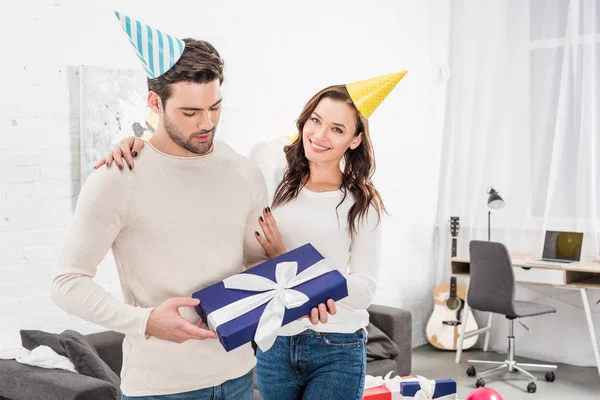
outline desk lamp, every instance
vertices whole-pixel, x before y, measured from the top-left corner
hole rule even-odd
[[[499,211],[505,207],[505,203],[503,199],[499,194],[494,188],[490,186],[487,191],[489,195],[487,203],[488,209],[488,241],[490,241],[490,226],[491,212]]]

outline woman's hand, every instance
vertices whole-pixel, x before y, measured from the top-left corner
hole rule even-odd
[[[263,215],[259,217],[259,223],[265,236],[262,236],[259,232],[255,232],[255,236],[266,252],[268,257],[272,259],[287,252],[286,248],[274,218],[269,207],[263,208]],[[328,315],[336,315],[337,309],[334,301],[329,299],[326,304],[321,303],[319,306],[312,309],[310,314],[304,318],[308,317],[313,325],[320,323],[328,323]]]
[[[255,236],[266,252],[267,256],[272,259],[287,252],[286,248],[274,218],[269,207],[263,209],[263,215],[259,217],[259,223],[263,232],[264,236],[257,232],[255,232]]]
[[[95,170],[105,164],[109,169],[113,162],[117,165],[120,170],[124,170],[124,160],[131,171],[134,165],[133,160],[138,154],[144,146],[144,141],[134,136],[130,136],[120,141],[118,145],[112,149],[106,158],[99,161],[94,168]]]
[[[324,324],[328,322],[328,315],[336,315],[337,309],[335,303],[332,299],[329,299],[326,305],[322,303],[316,308],[312,308],[310,315],[308,316],[312,324],[316,325],[320,322]]]

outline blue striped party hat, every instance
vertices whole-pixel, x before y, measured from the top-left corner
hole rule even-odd
[[[116,11],[115,14],[128,37],[148,77],[152,79],[159,77],[168,71],[179,59],[184,51],[185,43],[181,40],[153,28]]]

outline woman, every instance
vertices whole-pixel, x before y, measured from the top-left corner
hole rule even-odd
[[[375,165],[367,118],[405,74],[401,73],[348,85],[331,86],[312,96],[297,120],[298,138],[284,149],[288,165],[275,192],[272,208],[266,207],[258,220],[263,231],[254,233],[270,259],[309,242],[347,277],[348,297],[336,303],[331,301],[314,309],[308,317],[281,327],[273,347],[267,353],[257,349],[257,379],[262,399],[362,399],[366,369],[366,329],[369,319],[367,309],[374,297],[380,242],[380,219],[385,207],[371,180]],[[114,160],[119,164],[123,155],[131,161],[130,142],[124,141],[107,159],[108,165]],[[132,145],[134,157],[143,146],[143,142],[137,138]]]

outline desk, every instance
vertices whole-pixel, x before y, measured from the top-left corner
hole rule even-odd
[[[511,258],[514,269],[515,281],[521,283],[547,285],[563,288],[579,290],[581,294],[598,371],[600,376],[600,356],[587,293],[588,289],[600,290],[600,260],[585,260],[580,262],[562,265],[543,265],[535,262],[539,257],[520,255],[512,255]],[[465,310],[462,314],[462,320],[457,353],[455,362],[459,364],[462,351],[463,339],[485,333],[484,351],[487,351],[489,340],[489,330],[491,329],[493,314],[489,314],[487,326],[476,331],[465,333],[466,321],[468,314],[468,302],[465,302]],[[452,257],[451,262],[451,274],[456,277],[469,278],[470,274],[470,261],[468,257]]]

